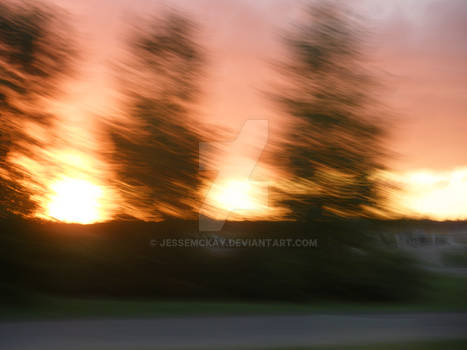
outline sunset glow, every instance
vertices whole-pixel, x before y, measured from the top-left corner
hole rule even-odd
[[[53,219],[60,221],[71,223],[89,224],[100,220],[102,215],[100,207],[100,201],[102,197],[102,189],[98,186],[88,181],[79,179],[66,178],[52,184],[50,187],[53,193],[48,204],[48,216]]]
[[[244,180],[236,178],[230,178],[219,182],[213,185],[209,194],[206,199],[208,212],[201,212],[205,215],[208,215],[217,219],[241,220],[246,219],[252,220],[268,218],[277,218],[282,214],[273,207],[268,205],[268,186],[260,181],[248,180]]]
[[[13,105],[0,112],[5,117],[0,135],[5,135],[5,147],[0,150],[6,166],[0,167],[0,177],[12,182],[34,203],[9,209],[16,213],[48,220],[89,224],[127,216],[143,220],[160,220],[167,212],[179,218],[186,215],[185,203],[205,201],[203,215],[216,217],[230,211],[239,220],[285,220],[288,210],[282,196],[316,192],[307,180],[297,181],[286,164],[288,156],[280,140],[296,141],[288,133],[295,119],[289,117],[290,111],[272,103],[269,95],[288,94],[288,78],[267,61],[287,62],[289,54],[278,34],[302,25],[302,1],[271,1],[264,12],[264,2],[245,1],[207,2],[168,0],[166,4],[178,9],[198,26],[192,48],[206,54],[205,61],[185,63],[190,69],[182,69],[172,53],[159,62],[156,50],[135,53],[132,38],[150,39],[153,27],[145,24],[153,12],[160,22],[164,18],[165,2],[123,1],[104,1],[97,9],[93,1],[44,0],[46,4],[59,6],[85,35],[73,44],[79,35],[64,27],[52,35],[36,38],[44,52],[36,57],[25,56],[32,65],[21,73],[13,60],[0,78],[0,96]],[[374,45],[364,45],[361,62],[388,91],[367,100],[380,100],[377,106],[362,106],[362,116],[381,105],[388,111],[387,155],[397,155],[380,160],[387,170],[389,186],[383,189],[390,202],[389,215],[446,220],[467,219],[467,185],[465,99],[467,82],[464,37],[467,6],[461,1],[440,2],[431,0],[407,2],[396,0],[386,2],[356,1],[349,5],[349,12],[358,12],[373,29]],[[180,167],[196,164],[202,157],[187,151],[213,141],[222,145],[205,160],[216,165],[206,171],[216,171],[220,181],[204,181],[199,167],[185,169]],[[173,111],[158,102],[171,99],[179,81],[184,95],[189,81],[201,98],[183,102],[184,117],[172,119]],[[259,158],[258,149],[263,149],[262,134],[257,128],[244,137],[239,137],[244,124],[253,120],[267,121],[268,132],[264,158]],[[60,72],[58,60],[65,42],[75,45]],[[141,26],[131,33],[132,19],[126,17],[129,7],[136,18],[141,16]],[[44,79],[33,75],[47,68],[52,78],[46,87]],[[190,128],[200,134],[181,133],[193,118],[201,126]],[[258,174],[242,174],[253,163]],[[249,179],[249,175],[268,184],[269,188]],[[245,15],[233,16],[226,23],[222,17],[232,13]],[[198,63],[202,68],[199,75],[191,76]],[[232,146],[237,138],[245,141],[236,149]],[[347,130],[343,124],[336,124],[338,132]],[[199,215],[198,208],[194,208],[189,218]],[[342,60],[339,64],[346,67],[353,62]],[[12,45],[1,52],[16,52]],[[19,74],[24,86],[12,78]],[[24,109],[22,116],[9,112]],[[342,85],[355,86],[358,82],[351,81]],[[325,106],[342,103],[341,98]],[[157,63],[163,65],[150,75]],[[16,32],[28,31],[32,24]],[[161,72],[171,72],[165,77],[160,76]],[[177,213],[177,203],[184,203]],[[174,99],[179,102],[178,89]]]
[[[467,0],[0,0],[0,310],[0,349],[88,349],[224,348],[296,348],[298,342],[308,350],[325,343],[336,349],[364,343],[366,348],[406,348],[415,342],[422,348],[467,348],[465,300],[467,284]],[[217,316],[205,318],[206,310]]]
[[[245,181],[229,181],[216,193],[215,198],[218,207],[229,210],[248,210],[255,209],[255,199],[252,195],[252,186],[249,182]]]
[[[403,174],[395,175],[393,180],[401,187],[398,195],[394,195],[395,204],[404,215],[429,218],[437,220],[455,220],[467,218],[467,168],[459,168],[451,171],[445,171],[421,170]]]

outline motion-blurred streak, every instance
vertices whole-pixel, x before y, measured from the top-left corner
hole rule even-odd
[[[31,192],[25,188],[24,183],[28,181],[33,182],[32,175],[33,169],[21,169],[9,160],[8,156],[12,151],[34,159],[37,155],[36,151],[43,148],[46,141],[30,132],[30,128],[36,126],[43,128],[50,125],[53,119],[45,107],[48,101],[56,97],[59,92],[60,83],[71,74],[75,53],[74,45],[70,37],[70,30],[65,23],[64,14],[54,8],[40,4],[19,4],[11,2],[0,4],[0,162],[1,166],[0,181],[0,217],[14,213],[27,214],[32,212],[36,205],[31,199]]]
[[[163,18],[150,21],[133,32],[128,47],[128,60],[119,65],[118,77],[123,91],[122,117],[118,122],[112,121],[107,124],[114,150],[110,157],[117,176],[115,185],[120,191],[125,203],[121,206],[130,210],[131,215],[146,219],[159,219],[173,216],[194,217],[200,200],[199,191],[204,178],[199,171],[198,147],[205,133],[194,117],[194,109],[200,90],[204,60],[203,51],[195,40],[196,25],[179,13],[171,12]]]
[[[371,210],[379,209],[382,202],[382,189],[375,175],[384,168],[383,161],[386,153],[382,145],[386,132],[384,120],[374,113],[376,104],[372,92],[377,85],[363,64],[364,32],[357,21],[335,2],[323,2],[312,6],[303,14],[302,21],[295,32],[288,35],[284,40],[289,53],[289,61],[280,67],[287,81],[273,97],[284,114],[289,118],[291,127],[286,131],[285,139],[278,142],[281,150],[275,161],[285,167],[289,180],[288,185],[278,184],[281,204],[287,207],[291,218],[305,220],[334,216],[368,215]]]

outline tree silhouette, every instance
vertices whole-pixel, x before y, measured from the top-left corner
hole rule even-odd
[[[125,91],[124,116],[128,122],[117,122],[110,125],[111,138],[114,146],[112,157],[118,180],[117,186],[126,202],[131,207],[150,211],[150,216],[154,218],[166,218],[172,216],[193,216],[202,179],[198,170],[198,150],[202,132],[191,115],[199,90],[203,60],[201,50],[193,38],[195,26],[189,19],[177,13],[171,13],[161,20],[153,21],[148,28],[137,30],[133,36],[130,45],[130,59],[120,71]]]
[[[285,40],[290,60],[282,66],[287,84],[274,98],[289,118],[290,127],[284,141],[280,142],[280,157],[290,179],[290,186],[282,187],[280,195],[282,204],[290,209],[290,217],[299,220],[312,220],[325,217],[367,215],[380,206],[383,192],[374,175],[384,168],[382,162],[386,153],[381,145],[385,135],[384,121],[375,114],[376,106],[372,93],[377,85],[363,66],[364,32],[357,21],[335,2],[326,2],[313,5],[307,9],[303,23],[294,33],[287,36]]]
[[[7,153],[14,150],[33,157],[30,148],[31,144],[37,144],[37,140],[27,134],[24,129],[25,123],[30,122],[46,125],[51,121],[51,116],[44,110],[44,103],[58,92],[57,86],[59,81],[69,74],[72,60],[72,45],[65,33],[67,29],[60,17],[60,13],[50,7],[29,4],[11,4],[0,4],[0,161],[1,170],[0,177],[0,216],[8,215],[12,213],[29,214],[36,206],[19,180],[29,176],[20,171],[7,161]]]

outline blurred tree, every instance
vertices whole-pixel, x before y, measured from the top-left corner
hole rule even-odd
[[[28,4],[10,4],[0,3],[0,169],[0,217],[13,213],[22,214],[29,214],[35,206],[29,195],[20,183],[21,179],[27,176],[7,161],[7,153],[14,150],[31,156],[30,144],[38,144],[38,140],[26,132],[26,125],[31,122],[45,125],[49,123],[51,118],[44,107],[44,102],[54,96],[58,92],[57,87],[60,80],[70,72],[73,50],[59,13],[51,7]]]
[[[288,84],[274,98],[288,115],[291,126],[284,141],[280,141],[281,161],[286,167],[291,184],[281,189],[280,197],[283,205],[290,209],[290,217],[299,220],[311,220],[333,216],[358,216],[368,214],[370,209],[379,208],[383,194],[374,174],[384,168],[381,161],[385,154],[382,144],[385,132],[382,122],[374,113],[375,102],[371,95],[377,85],[362,65],[363,33],[357,21],[335,2],[319,2],[307,9],[303,23],[295,33],[285,38],[291,61],[281,66]]]
[[[153,21],[148,28],[137,30],[130,43],[130,56],[124,67],[118,67],[125,91],[124,115],[128,122],[120,122],[110,125],[110,132],[114,147],[113,160],[115,164],[119,182],[117,186],[129,207],[149,210],[151,217],[163,218],[174,216],[193,216],[202,179],[198,170],[198,151],[201,133],[191,115],[193,105],[198,95],[203,61],[201,50],[193,38],[195,27],[191,21],[177,13],[171,13],[161,20]]]

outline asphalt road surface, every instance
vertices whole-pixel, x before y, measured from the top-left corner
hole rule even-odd
[[[130,350],[151,349],[209,349],[240,348],[323,345],[328,344],[366,344],[378,342],[397,342],[462,338],[467,338],[467,313],[415,313],[409,314],[307,315],[285,316],[193,317],[178,317],[145,319],[73,320],[17,322],[0,322],[0,349],[11,350],[115,350],[126,349]]]

